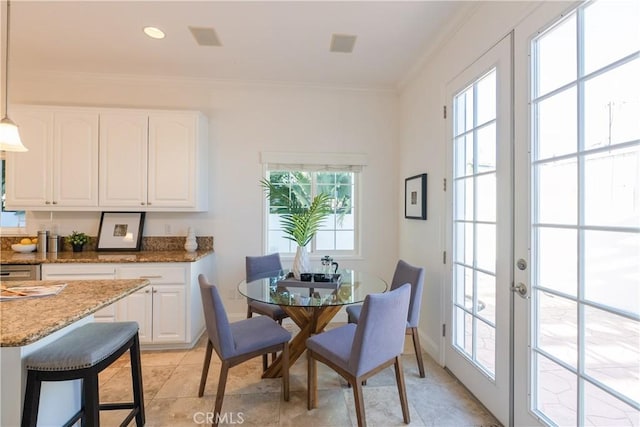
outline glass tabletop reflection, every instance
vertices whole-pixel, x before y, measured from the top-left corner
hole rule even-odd
[[[370,273],[346,269],[340,269],[331,277],[320,274],[311,274],[308,281],[295,280],[287,270],[282,270],[266,273],[264,278],[259,279],[248,282],[244,280],[238,284],[238,292],[248,298],[265,303],[289,306],[311,307],[316,306],[337,306],[361,303],[368,294],[385,292],[387,288],[386,281]]]

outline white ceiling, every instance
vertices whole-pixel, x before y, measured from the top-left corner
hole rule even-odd
[[[50,1],[11,0],[11,70],[18,73],[22,70],[76,72],[164,76],[213,79],[288,82],[373,88],[395,88],[434,46],[451,25],[469,6],[469,2],[443,1],[358,1],[354,2],[338,1],[257,2],[233,1]],[[221,47],[197,46],[187,26],[213,27],[222,43]],[[353,54],[328,52],[332,33],[358,35]],[[148,25],[159,27],[168,35],[162,40],[153,40],[143,34],[142,28]]]

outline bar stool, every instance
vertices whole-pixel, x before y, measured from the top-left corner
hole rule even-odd
[[[27,373],[27,383],[22,418],[22,426],[36,427],[41,388],[43,381],[65,381],[82,379],[81,408],[64,426],[71,426],[80,419],[82,426],[100,426],[99,410],[132,409],[121,425],[126,425],[135,417],[137,427],[143,426],[145,422],[144,405],[138,333],[138,324],[134,322],[116,322],[114,323],[91,323],[78,328],[36,351],[25,358]],[[99,404],[98,374],[125,353],[128,349],[130,353],[133,390],[133,402],[104,404]]]

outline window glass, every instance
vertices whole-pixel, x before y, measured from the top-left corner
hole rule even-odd
[[[267,225],[267,248],[269,252],[292,253],[296,252],[296,243],[288,239],[282,231],[281,220],[281,215],[287,212],[287,197],[303,206],[308,206],[316,195],[322,193],[329,195],[331,202],[331,212],[322,224],[308,248],[310,252],[319,251],[332,253],[354,253],[356,249],[357,208],[355,199],[356,183],[356,173],[344,171],[318,171],[272,170],[267,172],[267,178],[272,184],[276,190],[269,201]]]
[[[1,188],[1,199],[0,222],[0,228],[3,232],[12,231],[18,232],[23,231],[26,226],[25,213],[24,211],[7,211],[5,205],[6,200],[5,187],[5,161],[3,158],[0,162]]]

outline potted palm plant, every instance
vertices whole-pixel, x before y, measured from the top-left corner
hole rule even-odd
[[[325,193],[318,194],[309,201],[303,197],[297,196],[295,192],[289,192],[288,189],[276,186],[268,180],[264,179],[261,182],[267,199],[274,205],[279,206],[280,222],[286,239],[293,241],[298,245],[292,268],[295,278],[300,280],[300,273],[310,271],[308,250],[307,246],[331,212],[331,197]]]
[[[71,234],[65,237],[65,241],[72,246],[74,252],[80,252],[83,250],[83,246],[89,241],[89,237],[85,233],[81,232],[73,231]]]

